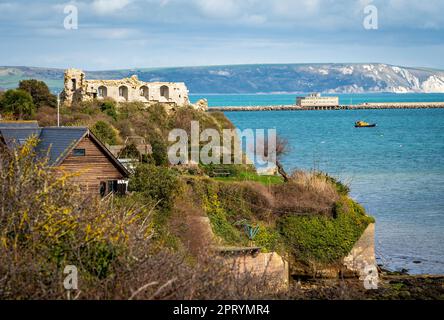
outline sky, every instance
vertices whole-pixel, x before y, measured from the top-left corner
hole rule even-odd
[[[67,1],[31,0],[0,0],[0,66],[30,66],[63,68],[74,67],[86,70],[99,70],[214,65],[267,63],[345,63],[378,62],[404,66],[444,69],[444,0],[438,0],[260,0],[85,0]],[[77,28],[71,28],[74,24],[72,7],[77,11]],[[368,25],[370,14],[372,30]]]

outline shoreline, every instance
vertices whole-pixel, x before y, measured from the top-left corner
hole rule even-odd
[[[325,106],[309,107],[302,107],[295,105],[277,105],[255,106],[224,106],[226,107],[217,106],[208,108],[208,112],[232,112],[255,111],[297,111],[342,110],[371,110],[394,109],[444,109],[444,102],[405,102],[397,103],[394,102],[390,103],[368,103],[356,105]]]

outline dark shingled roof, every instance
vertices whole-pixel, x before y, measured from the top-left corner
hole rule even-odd
[[[45,155],[49,152],[49,161],[50,165],[56,165],[60,163],[60,161],[64,159],[72,148],[79,143],[82,138],[88,133],[88,129],[81,127],[69,127],[55,128],[50,127],[46,128],[42,128],[41,133],[39,138],[40,142],[36,149],[37,153],[41,155]]]
[[[39,128],[37,122],[4,122],[0,121],[0,138],[2,138],[8,147],[14,147],[22,144],[34,134],[39,140],[36,150],[38,156],[43,157],[48,156],[48,161],[51,166],[57,166],[64,160],[69,153],[86,135],[90,136],[106,155],[125,176],[129,175],[128,171],[94,135],[85,127],[47,127]]]
[[[45,157],[48,155],[49,165],[58,165],[61,159],[62,161],[72,148],[88,133],[88,129],[83,127],[63,127],[29,128],[24,125],[17,125],[15,126],[9,122],[5,128],[2,123],[0,123],[0,132],[9,148],[22,144],[33,135],[37,137],[40,141],[36,147],[36,151],[39,156]]]
[[[11,129],[14,128],[31,128],[38,129],[39,127],[38,122],[36,121],[0,121],[0,129],[5,128]]]
[[[41,128],[15,128],[7,127],[9,128],[4,128],[0,126],[0,134],[3,138],[8,147],[14,147],[14,146],[23,144],[25,141],[33,135],[37,137],[37,138],[40,137],[41,132]]]

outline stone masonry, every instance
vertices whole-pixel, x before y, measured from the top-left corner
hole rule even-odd
[[[187,87],[185,83],[163,82],[144,82],[139,80],[136,75],[126,78],[118,80],[87,80],[83,71],[76,69],[69,69],[65,71],[64,82],[64,90],[62,93],[62,100],[65,105],[70,106],[74,103],[99,99],[111,98],[118,102],[141,102],[149,105],[158,103],[167,104],[173,106],[184,106],[190,104]]]

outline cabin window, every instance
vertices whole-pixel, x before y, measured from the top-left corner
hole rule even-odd
[[[101,197],[105,197],[106,193],[106,183],[102,181],[103,182],[100,182],[99,190],[100,194]]]
[[[84,149],[74,149],[73,151],[73,155],[76,157],[82,157],[86,155],[86,150]]]
[[[119,180],[117,183],[117,193],[120,195],[125,195],[127,191],[127,189],[128,181],[123,180]]]
[[[116,180],[111,180],[113,181],[108,181],[108,193],[116,193],[118,190],[118,181]]]

